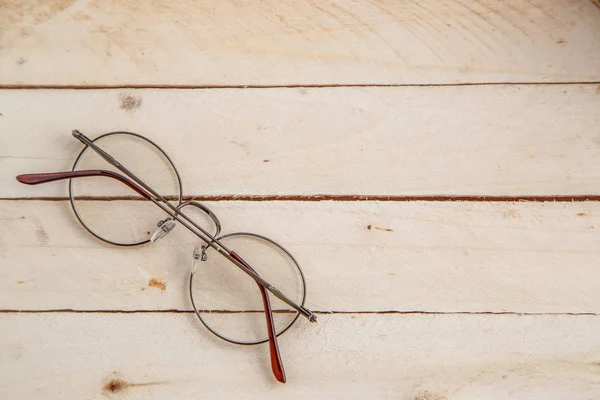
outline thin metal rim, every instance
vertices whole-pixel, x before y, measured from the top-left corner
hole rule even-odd
[[[178,206],[182,204],[183,198],[183,193],[182,182],[178,171],[171,159],[161,147],[151,140],[139,134],[126,131],[116,131],[103,134],[90,141],[95,142],[106,137],[120,134],[133,136],[143,140],[149,143],[157,149],[167,160],[175,172],[179,189],[179,195]],[[81,225],[91,234],[98,239],[109,244],[125,247],[130,247],[145,244],[150,242],[150,239],[148,239],[134,243],[120,243],[105,238],[94,232],[83,220],[76,208],[73,194],[72,179],[70,179],[68,187],[69,191],[69,200],[75,216]],[[84,153],[88,150],[88,146],[85,146],[78,155],[75,160],[72,167],[72,171],[76,171],[75,170]]]
[[[216,239],[219,240],[229,237],[238,236],[249,236],[258,238],[268,242],[282,250],[292,261],[301,278],[302,288],[302,299],[300,305],[304,307],[306,298],[306,281],[303,272],[298,263],[291,253],[278,243],[273,240],[258,234],[247,232],[237,232],[224,235]],[[195,273],[191,271],[189,281],[189,296],[196,316],[211,333],[221,339],[230,343],[241,345],[256,345],[268,342],[268,338],[257,341],[240,341],[229,338],[219,333],[209,326],[207,322],[203,318],[194,301],[193,290],[193,278]],[[275,335],[278,337],[284,333],[293,326],[300,316],[298,311],[295,316],[288,325]]]

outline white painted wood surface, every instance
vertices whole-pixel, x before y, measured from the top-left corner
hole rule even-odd
[[[553,82],[600,80],[600,27],[597,22],[600,11],[588,0],[499,0],[406,1],[348,2],[339,0],[328,2],[294,0],[254,2],[190,1],[157,1],[143,6],[118,0],[100,1],[53,0],[49,1],[9,1],[0,8],[0,85],[279,85],[302,84],[399,84],[548,81]]]
[[[0,340],[0,399],[42,399],[333,398],[382,398],[416,400],[493,399],[600,399],[600,329],[599,242],[600,202],[580,200],[598,197],[600,144],[600,9],[587,0],[530,0],[375,1],[153,2],[141,5],[113,0],[8,1],[0,4]],[[270,377],[266,346],[238,347],[218,341],[203,329],[192,313],[185,290],[193,238],[181,228],[154,245],[138,250],[111,247],[93,239],[75,222],[66,200],[65,182],[33,187],[16,184],[15,174],[69,169],[81,145],[68,134],[76,127],[92,136],[115,129],[144,133],[164,147],[181,171],[185,194],[216,196],[292,196],[296,201],[209,201],[227,231],[250,230],[272,237],[289,248],[304,268],[308,282],[308,306],[321,311],[315,326],[302,321],[281,339],[281,349],[289,383],[279,385]],[[575,197],[574,202],[406,201],[314,201],[318,195],[428,196]],[[132,228],[138,220],[122,216],[138,201],[86,201],[96,207],[90,218],[108,221],[106,210]],[[127,194],[102,192],[109,187],[100,181],[90,193],[96,197]],[[142,172],[164,185],[156,166]],[[144,157],[136,151],[127,160],[137,168]],[[247,314],[226,314],[232,321]]]
[[[278,240],[296,256],[307,276],[309,307],[329,311],[374,311],[383,310],[456,312],[600,313],[600,252],[598,234],[600,223],[600,202],[556,203],[388,202],[269,202],[215,202],[206,204],[220,217],[224,232],[253,231]],[[75,222],[68,201],[1,201],[0,216],[4,228],[0,233],[0,247],[3,263],[0,273],[0,309],[44,310],[59,309],[95,310],[192,310],[186,291],[195,237],[181,226],[162,240],[139,249],[123,249],[107,245],[91,237]],[[131,225],[138,216],[135,212],[138,201],[95,202],[98,218],[107,218],[115,229]],[[153,278],[165,284],[164,290],[148,285]]]
[[[20,184],[13,178],[20,173],[69,169],[82,145],[70,135],[71,129],[80,129],[91,137],[113,130],[128,130],[145,134],[164,147],[180,170],[186,195],[242,194],[263,195],[361,194],[366,195],[583,195],[596,193],[600,182],[600,169],[596,168],[600,151],[600,93],[597,84],[590,85],[356,88],[191,90],[13,90],[0,92],[1,128],[5,135],[0,136],[0,177],[5,183],[0,196],[5,197],[65,196],[64,183],[33,187]],[[128,166],[148,165],[147,159],[127,153]]]
[[[282,353],[290,379],[286,385],[277,384],[267,373],[268,353],[265,347],[240,347],[217,341],[201,329],[192,314],[161,314],[5,314],[0,317],[2,363],[0,389],[5,399],[43,398],[49,400],[69,398],[88,399],[120,398],[133,399],[197,398],[298,399],[321,397],[331,399],[387,398],[404,400],[509,398],[559,400],[566,399],[583,400],[600,398],[598,354],[600,350],[597,334],[600,329],[600,316],[382,315],[321,315],[319,324],[304,323],[281,338]]]

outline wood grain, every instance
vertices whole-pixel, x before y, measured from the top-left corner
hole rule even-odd
[[[597,165],[600,154],[600,95],[596,85],[525,86],[456,87],[185,90],[0,90],[1,129],[8,134],[0,136],[0,197],[67,196],[64,182],[32,187],[16,183],[15,176],[22,173],[45,172],[69,169],[82,145],[69,134],[75,127],[92,137],[108,131],[127,130],[144,134],[163,146],[180,170],[186,195],[501,195],[581,195],[598,194],[600,177]],[[159,175],[158,167],[134,151],[127,153],[128,143],[123,142],[119,154],[131,169],[154,180]],[[103,161],[93,167],[105,169],[108,164]],[[97,195],[112,194],[98,189]],[[129,190],[119,194],[135,195]]]
[[[598,236],[600,202],[408,201],[313,201],[317,198],[355,199],[373,196],[400,198],[497,197],[599,199],[600,115],[600,10],[589,0],[330,1],[156,1],[140,4],[115,0],[0,1],[0,397],[4,399],[147,399],[216,398],[461,400],[466,399],[600,399],[600,280]],[[69,207],[65,182],[29,187],[15,181],[16,174],[68,170],[82,145],[69,134],[76,127],[92,137],[108,131],[125,130],[143,133],[164,147],[180,170],[186,195],[229,199],[244,195],[249,201],[208,201],[227,231],[252,231],[277,240],[294,254],[304,269],[308,286],[308,308],[320,311],[317,325],[302,320],[279,340],[289,383],[281,386],[269,375],[267,346],[239,347],[216,340],[197,322],[187,295],[190,258],[196,240],[180,226],[162,240],[142,248],[119,248],[95,240],[77,224]],[[150,235],[161,216],[134,200],[107,200],[134,194],[105,180],[91,179],[77,188],[93,198],[80,205],[87,222],[104,224],[106,231]],[[152,152],[123,141],[113,145],[117,157],[166,195],[175,194],[172,177]],[[253,302],[220,307],[213,320],[237,333],[263,335],[263,315],[251,311],[261,307],[257,292]],[[279,259],[272,254],[234,248],[262,273]],[[234,300],[244,290],[223,284],[230,275],[224,270],[213,286]],[[267,276],[278,288],[282,274],[282,268]],[[277,312],[274,324],[279,328],[291,314]],[[292,199],[287,201],[259,201],[261,197]],[[92,159],[85,167],[106,168]]]
[[[289,381],[285,386],[274,381],[265,367],[268,357],[267,346],[241,347],[217,341],[202,329],[192,315],[172,314],[52,314],[30,315],[2,314],[0,318],[1,375],[0,388],[6,400],[40,397],[50,400],[68,397],[91,399],[118,398],[141,399],[188,398],[279,398],[304,399],[319,396],[335,399],[387,398],[404,400],[427,399],[519,398],[536,399],[591,399],[600,397],[600,385],[598,381],[600,349],[597,339],[600,323],[599,316],[512,316],[452,315],[440,316],[340,315],[322,316],[318,324],[303,323],[282,337],[281,343]]]
[[[263,234],[280,242],[293,253],[305,271],[308,287],[308,307],[316,310],[353,311],[502,312],[533,313],[600,313],[598,228],[600,224],[600,202],[568,203],[375,202],[216,202],[206,204],[220,217],[224,232],[249,231]],[[196,239],[181,226],[159,242],[136,249],[125,249],[108,245],[93,238],[77,224],[67,201],[1,201],[0,212],[3,228],[0,235],[0,309],[33,310],[64,309],[93,310],[191,310],[187,289],[191,256]],[[135,212],[138,201],[89,202],[94,213],[89,220],[106,224],[115,230],[130,229],[143,217]],[[243,253],[258,264],[272,265],[267,255]],[[149,231],[159,218],[147,219]],[[256,292],[256,309],[260,308],[260,298]],[[220,287],[228,289],[224,281]]]
[[[325,3],[299,0],[253,2],[189,1],[156,1],[141,7],[129,2],[91,0],[9,1],[0,10],[0,84],[7,86],[94,86],[165,85],[192,86],[366,84],[446,84],[482,82],[575,82],[600,80],[600,12],[589,0],[508,0],[454,0],[441,4],[437,1],[334,1]]]

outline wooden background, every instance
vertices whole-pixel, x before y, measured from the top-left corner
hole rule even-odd
[[[0,2],[0,389],[1,399],[358,398],[384,398],[413,400],[478,399],[599,399],[600,387],[600,9],[588,0],[521,0],[221,1],[137,2],[87,0],[5,1]],[[308,306],[321,312],[318,325],[301,322],[280,340],[289,383],[280,385],[269,375],[267,346],[239,347],[218,341],[198,326],[185,293],[192,237],[182,231],[142,251],[110,247],[86,235],[71,215],[64,183],[27,188],[13,180],[16,174],[68,169],[81,146],[68,134],[75,127],[93,136],[115,129],[143,133],[166,147],[184,177],[186,194],[200,197],[219,215],[228,231],[251,230],[279,240],[301,261],[308,281]],[[165,284],[148,287],[154,278]]]

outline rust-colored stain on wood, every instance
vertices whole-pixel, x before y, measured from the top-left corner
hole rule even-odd
[[[116,377],[109,380],[103,387],[103,391],[108,394],[116,394],[124,391],[129,388],[136,387],[157,385],[167,383],[165,382],[158,382],[136,383],[131,383],[124,380]]]
[[[125,389],[125,388],[129,386],[129,384],[125,381],[121,379],[112,379],[103,387],[103,391],[107,393],[111,393],[113,394],[118,393]]]
[[[369,225],[367,227],[368,230],[376,230],[389,232],[393,232],[393,229],[387,228],[383,228],[375,226]]]
[[[157,278],[153,278],[149,280],[148,285],[148,286],[157,288],[163,291],[166,289],[166,285],[164,282]]]

